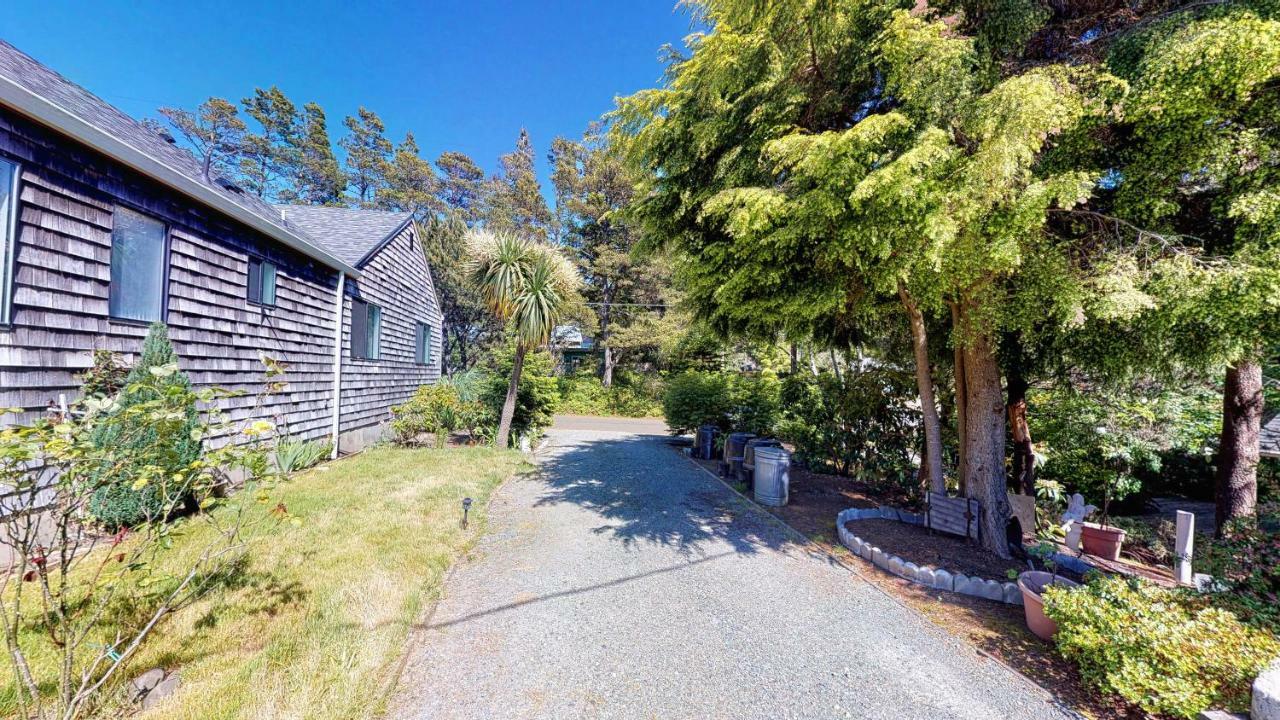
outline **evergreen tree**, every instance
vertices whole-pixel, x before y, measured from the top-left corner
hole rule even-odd
[[[252,97],[245,98],[240,102],[246,113],[258,123],[261,132],[249,132],[244,136],[240,169],[240,176],[246,189],[261,198],[275,201],[284,195],[290,179],[298,174],[303,134],[303,120],[294,103],[275,85],[266,90],[256,88]]]
[[[483,170],[466,154],[447,150],[436,159],[435,164],[439,172],[440,181],[436,189],[437,198],[441,207],[447,212],[459,218],[469,227],[473,225],[480,219],[482,212],[482,202],[485,176]]]
[[[169,480],[179,475],[201,456],[201,441],[196,435],[199,425],[198,411],[193,401],[186,409],[186,423],[171,432],[125,430],[121,423],[134,421],[121,415],[122,410],[144,403],[156,401],[166,388],[190,390],[190,379],[178,369],[178,357],[168,338],[165,325],[157,322],[152,324],[144,341],[140,357],[126,378],[114,416],[100,422],[95,428],[93,442],[100,448],[116,448],[127,461],[102,470],[94,481],[100,485],[95,491],[89,509],[96,520],[111,529],[130,526],[145,522],[161,521],[186,500]],[[152,376],[163,378],[160,390],[141,384]],[[141,487],[135,487],[141,478],[157,478]]]
[[[372,207],[377,196],[386,186],[392,145],[384,136],[385,127],[380,118],[370,110],[360,106],[356,117],[348,116],[343,120],[348,134],[338,142],[346,152],[347,175],[355,203],[363,207]]]
[[[347,184],[347,180],[334,154],[323,109],[315,103],[307,103],[303,109],[303,128],[298,140],[298,161],[292,177],[292,187],[281,196],[283,202],[317,205],[335,205],[340,203]]]
[[[441,216],[431,215],[419,226],[419,234],[439,299],[443,323],[443,339],[442,358],[445,371],[451,374],[473,367],[485,349],[491,349],[500,338],[502,328],[485,305],[479,293],[470,281],[467,269],[469,259],[466,235],[468,228],[463,210],[451,208]]]
[[[553,218],[536,176],[536,156],[527,130],[522,128],[514,151],[500,157],[501,171],[486,183],[485,226],[495,230],[513,232],[542,241],[551,238],[553,233]]]
[[[212,97],[199,105],[194,112],[180,108],[162,107],[158,111],[188,144],[195,154],[200,165],[202,176],[207,180],[217,176],[231,177],[238,166],[246,127],[235,105],[222,98]]]
[[[385,187],[379,190],[376,197],[377,207],[384,209],[410,212],[420,221],[443,210],[438,198],[440,183],[434,172],[430,163],[421,157],[414,135],[410,132],[396,149],[387,170]]]

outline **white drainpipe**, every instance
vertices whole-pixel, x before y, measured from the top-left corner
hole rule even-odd
[[[342,323],[344,311],[344,295],[345,273],[339,270],[335,306],[336,310],[335,315],[336,319],[334,336],[333,377],[332,449],[331,458],[336,459],[338,455],[340,420],[342,353]]]

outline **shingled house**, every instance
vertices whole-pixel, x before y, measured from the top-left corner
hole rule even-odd
[[[393,406],[440,375],[441,313],[430,273],[409,214],[338,208],[269,205],[217,175],[205,176],[196,158],[173,142],[0,40],[0,407],[23,410],[0,415],[0,425],[27,421],[61,396],[72,399],[96,348],[134,355],[151,321],[166,322],[185,371],[196,384],[249,391],[226,404],[233,417],[261,416],[304,438],[335,438],[343,451],[355,450],[379,436]],[[285,388],[260,406],[252,395],[263,386],[263,354],[286,364]]]

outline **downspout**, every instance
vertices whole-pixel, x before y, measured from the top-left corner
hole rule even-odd
[[[342,323],[344,311],[344,297],[345,273],[339,270],[338,277],[335,304],[335,322],[333,368],[333,390],[332,439],[331,460],[338,457],[339,445],[342,357]]]

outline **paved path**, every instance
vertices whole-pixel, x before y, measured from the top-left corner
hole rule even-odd
[[[981,657],[845,569],[807,552],[781,527],[672,450],[663,436],[562,428],[552,431],[541,478],[513,480],[494,497],[489,533],[473,560],[459,567],[413,648],[389,717],[398,718],[967,718],[1060,718],[1070,716],[1026,680]]]

